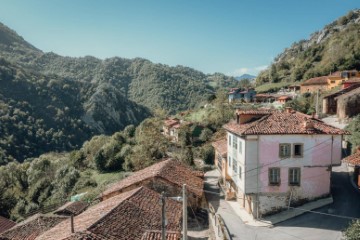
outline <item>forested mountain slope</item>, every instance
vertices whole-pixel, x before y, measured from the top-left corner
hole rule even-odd
[[[293,82],[305,80],[316,76],[327,75],[331,72],[341,70],[360,69],[360,10],[355,10],[350,12],[346,15],[327,25],[321,30],[312,34],[308,40],[303,40],[294,43],[291,47],[287,48],[280,54],[276,58],[269,68],[260,73],[256,80],[257,86],[267,83],[286,82]]]

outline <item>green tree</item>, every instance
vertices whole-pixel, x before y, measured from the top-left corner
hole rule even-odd
[[[355,220],[357,221],[353,221],[348,228],[344,231],[344,235],[346,240],[360,240],[360,220]]]

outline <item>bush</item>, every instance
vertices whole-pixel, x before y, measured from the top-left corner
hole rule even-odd
[[[209,144],[205,145],[201,148],[201,149],[200,153],[202,158],[206,164],[214,164],[214,160],[215,154],[214,148]]]
[[[344,231],[345,239],[348,240],[360,240],[360,220],[355,220],[357,221],[353,221],[349,227]]]

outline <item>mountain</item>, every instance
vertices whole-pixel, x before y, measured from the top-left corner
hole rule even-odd
[[[256,78],[257,77],[249,74],[243,74],[243,75],[235,77],[235,79],[239,81],[244,79],[248,79],[251,80]]]
[[[15,160],[22,161],[27,158],[35,157],[42,153],[50,151],[60,151],[76,149],[85,141],[94,135],[103,134],[109,135],[122,129],[129,124],[137,125],[143,120],[151,115],[152,110],[162,109],[169,114],[195,107],[205,101],[218,88],[236,85],[236,80],[221,74],[208,75],[190,68],[182,66],[171,67],[163,64],[155,64],[145,59],[138,58],[130,59],[115,57],[103,60],[88,56],[78,58],[64,57],[54,53],[45,53],[28,43],[14,31],[0,23],[0,165]]]
[[[277,56],[269,68],[261,72],[256,79],[257,86],[267,83],[302,81],[314,77],[325,75],[338,70],[360,69],[360,40],[359,36],[360,28],[360,10],[358,9],[349,12],[348,14],[325,26],[323,29],[312,34],[309,39],[300,41],[293,43],[291,47],[287,48]]]

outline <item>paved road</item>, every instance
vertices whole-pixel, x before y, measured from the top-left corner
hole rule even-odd
[[[207,194],[208,199],[214,206],[217,211],[224,219],[230,232],[234,239],[249,240],[293,240],[297,239],[316,240],[336,240],[341,239],[342,235],[341,231],[348,226],[351,220],[347,218],[335,217],[313,213],[307,213],[275,225],[273,228],[263,227],[255,227],[246,225],[242,221],[232,210],[229,204],[224,200],[213,194]],[[316,211],[328,214],[339,215],[349,217],[360,218],[360,194],[350,183],[346,167],[344,165],[333,168],[332,179],[332,191],[334,203],[316,210]],[[219,191],[214,184],[207,184],[207,188],[213,191]],[[206,180],[211,183],[216,182],[215,178]]]

